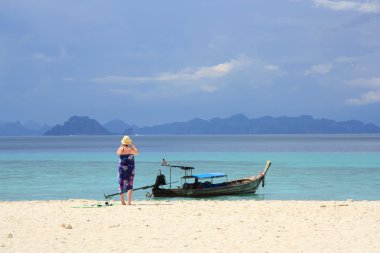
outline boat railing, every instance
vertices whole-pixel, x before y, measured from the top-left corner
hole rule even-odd
[[[194,167],[188,166],[178,165],[174,165],[166,164],[168,165],[163,165],[161,166],[168,167],[169,167],[169,187],[171,190],[172,186],[172,168],[177,168],[183,170],[185,175],[184,175],[185,177],[193,175],[192,174],[192,170],[194,170]],[[181,186],[182,184],[182,177],[181,179]]]

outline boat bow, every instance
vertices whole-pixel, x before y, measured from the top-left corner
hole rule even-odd
[[[271,164],[271,161],[268,160],[266,163],[266,165],[263,172],[262,173],[262,177],[261,181],[262,183],[262,187],[264,187],[265,183],[265,176]]]

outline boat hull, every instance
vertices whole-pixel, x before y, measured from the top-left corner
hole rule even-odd
[[[175,189],[159,188],[153,188],[152,193],[154,197],[208,197],[230,195],[237,195],[242,194],[255,193],[257,189],[262,181],[265,175],[260,175],[260,176],[241,179],[228,182],[225,186],[207,188],[195,189],[187,189],[179,188]]]

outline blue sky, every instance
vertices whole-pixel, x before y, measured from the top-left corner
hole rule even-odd
[[[236,113],[243,113],[252,118],[264,116],[296,116],[306,114],[319,118],[342,120],[354,119],[380,124],[380,1],[286,0],[223,0],[183,1],[173,0],[151,1],[119,1],[75,0],[57,1],[1,0],[0,8],[0,121],[31,120],[48,124],[62,123],[72,115],[89,116],[103,122],[117,118],[140,125],[148,125],[199,118],[227,117]]]

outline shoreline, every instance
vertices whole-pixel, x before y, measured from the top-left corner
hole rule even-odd
[[[176,197],[171,198],[167,197],[167,198],[154,197],[147,199],[132,199],[132,203],[145,203],[164,202],[174,202],[172,203],[181,202],[218,202],[239,202],[243,201],[250,202],[287,202],[309,202],[311,203],[316,202],[320,203],[325,202],[329,203],[334,202],[380,202],[380,199],[347,199],[343,200],[329,199],[312,199],[308,200],[300,199],[266,199],[244,198],[233,198],[227,199],[219,198],[221,199],[211,197],[205,198],[194,198],[190,197],[186,198]],[[30,203],[37,202],[47,203],[56,202],[81,202],[85,203],[89,202],[94,203],[114,202],[115,203],[120,202],[119,197],[117,196],[111,199],[101,198],[103,199],[85,199],[81,198],[63,199],[45,199],[23,200],[0,200],[0,205],[3,204],[30,202]]]
[[[132,206],[117,205],[102,207],[91,207],[92,204],[105,202],[97,200],[72,199],[66,200],[0,201],[0,252],[122,252],[126,251],[131,252],[380,252],[379,236],[380,232],[380,200],[341,201],[265,200],[164,200],[145,201],[135,200]]]

